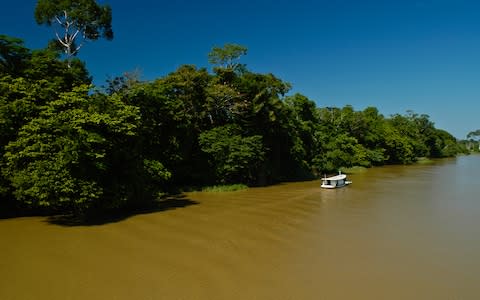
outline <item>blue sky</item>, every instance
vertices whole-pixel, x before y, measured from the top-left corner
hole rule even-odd
[[[198,1],[155,1],[139,0],[133,1],[101,0],[112,7],[115,38],[111,42],[101,41],[89,43],[81,51],[78,57],[85,61],[97,84],[102,85],[106,78],[137,69],[141,70],[144,79],[153,79],[167,74],[183,64],[194,64],[200,67],[208,67],[207,55],[213,46],[220,46],[226,43],[236,43],[248,47],[248,54],[243,60],[251,70],[264,73],[270,72],[293,85],[292,91],[306,95],[320,106],[343,106],[349,104],[358,110],[374,105],[386,116],[411,110],[421,114],[428,114],[437,127],[448,131],[459,138],[464,138],[468,132],[480,128],[480,1],[445,0],[403,1],[334,1],[285,0],[229,1],[212,0]],[[36,1],[32,0],[3,2],[0,14],[0,33],[23,38],[29,48],[43,48],[53,35],[51,28],[37,25],[32,17]]]

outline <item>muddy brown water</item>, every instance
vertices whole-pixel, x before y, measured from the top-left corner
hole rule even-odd
[[[53,223],[43,217],[16,218],[0,220],[0,299],[62,299],[370,299],[480,299],[480,156],[466,156],[437,162],[431,165],[397,166],[374,168],[364,173],[350,176],[353,184],[345,188],[334,190],[321,190],[319,181],[292,183],[228,193],[188,193],[179,205],[160,211],[140,214],[105,224],[89,226],[64,226]]]

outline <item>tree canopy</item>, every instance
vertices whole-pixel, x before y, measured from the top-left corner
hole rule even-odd
[[[469,132],[467,136],[467,139],[480,139],[480,129],[477,129],[477,130]]]
[[[83,62],[75,58],[62,62],[57,51],[51,49],[29,50],[16,38],[0,35],[0,198],[24,208],[81,214],[92,211],[144,205],[181,186],[242,183],[250,185],[263,185],[281,181],[307,179],[345,167],[413,163],[420,157],[448,157],[464,151],[468,145],[459,143],[447,132],[437,128],[427,115],[410,112],[385,117],[373,106],[357,112],[352,106],[338,107],[318,107],[314,101],[299,93],[288,95],[291,85],[272,74],[264,74],[251,71],[238,59],[248,51],[244,46],[227,44],[222,48],[213,48],[209,61],[216,66],[213,72],[191,65],[183,65],[173,72],[145,83],[135,73],[113,78],[104,89],[95,89]],[[96,19],[81,15],[91,9],[98,14],[94,1],[39,1],[38,9],[45,17],[44,22],[55,22],[57,13],[67,11],[67,17],[82,20],[76,25],[86,30],[91,40],[99,35],[85,23]],[[480,135],[475,130],[468,137],[474,139]],[[78,3],[87,5],[85,11]]]
[[[17,71],[18,72],[22,70],[30,56],[30,50],[24,46],[23,40],[16,38],[0,34],[0,74],[7,74],[18,75]]]
[[[211,64],[219,66],[223,68],[232,70],[236,70],[242,65],[238,61],[241,57],[247,54],[247,48],[243,46],[235,44],[226,44],[222,47],[213,47],[211,51],[208,56]]]
[[[109,40],[113,39],[113,32],[111,24],[112,20],[112,13],[111,8],[107,5],[98,5],[95,0],[38,0],[34,13],[37,23],[55,27],[56,42],[62,48],[68,59],[76,55],[85,42],[90,40],[93,41],[101,37]]]

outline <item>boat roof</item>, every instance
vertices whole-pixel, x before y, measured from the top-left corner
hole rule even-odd
[[[322,180],[341,180],[346,178],[346,175],[344,174],[340,174],[335,176],[322,178]]]

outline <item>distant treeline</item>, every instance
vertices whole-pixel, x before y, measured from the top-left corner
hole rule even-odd
[[[46,208],[52,211],[83,213],[88,210],[142,205],[174,187],[240,183],[251,185],[263,185],[281,181],[313,178],[321,174],[335,172],[342,167],[413,163],[420,157],[448,157],[466,151],[466,145],[458,143],[451,134],[435,127],[429,117],[412,112],[385,117],[373,106],[358,112],[352,107],[317,107],[315,102],[300,94],[287,95],[291,86],[272,74],[261,74],[250,71],[237,60],[246,53],[246,48],[236,45],[214,48],[209,57],[214,72],[186,64],[168,75],[145,83],[133,72],[112,79],[102,88],[92,87],[90,76],[83,63],[77,59],[61,60],[57,51],[48,49],[31,51],[18,39],[0,35],[0,150],[1,168],[0,185],[1,201],[11,201],[27,208]]]
[[[480,129],[477,129],[467,134],[467,138],[468,139],[459,141],[459,142],[462,146],[462,147],[466,148],[468,152],[480,152]]]

